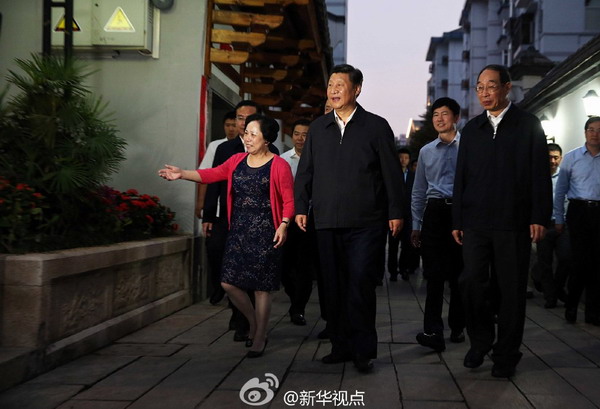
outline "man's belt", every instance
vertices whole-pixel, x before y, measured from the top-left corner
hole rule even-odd
[[[600,208],[600,200],[589,200],[573,199],[569,199],[570,204],[571,203],[576,204],[590,208]]]
[[[427,201],[428,204],[445,205],[452,205],[452,198],[428,198]]]

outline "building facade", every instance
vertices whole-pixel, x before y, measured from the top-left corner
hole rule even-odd
[[[518,102],[524,98],[525,94],[539,82],[550,69],[570,56],[600,32],[600,0],[466,0],[460,17],[459,24],[462,31],[462,57],[461,88],[465,93],[451,94],[452,88],[445,89],[437,86],[447,80],[450,85],[449,73],[444,70],[438,70],[436,64],[429,82],[428,101],[433,97],[448,96],[455,98],[463,108],[463,118],[468,119],[480,114],[481,108],[473,89],[480,70],[488,64],[501,64],[509,67],[513,78],[513,87],[512,100]],[[441,37],[434,37],[431,42],[427,60],[433,59],[438,52],[443,56],[446,48],[445,42],[450,40],[446,33]],[[452,95],[464,95],[461,99]]]

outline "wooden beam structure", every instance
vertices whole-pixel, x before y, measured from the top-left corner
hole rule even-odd
[[[282,129],[287,132],[294,121],[302,117],[311,119],[321,114],[326,92],[327,74],[332,65],[332,59],[327,25],[325,0],[208,0],[209,8],[207,15],[207,59],[205,70],[206,76],[211,77],[211,69],[217,69],[239,87],[240,97],[252,100],[265,107],[269,115],[282,121]]]
[[[242,27],[249,27],[255,25],[261,25],[266,26],[272,29],[279,27],[284,22],[284,16],[280,15],[267,15],[252,13],[247,13],[234,11],[220,10],[213,10],[213,23]]]

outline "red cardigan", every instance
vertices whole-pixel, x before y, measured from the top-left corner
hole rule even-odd
[[[270,175],[270,199],[275,229],[279,227],[282,222],[283,216],[292,219],[294,215],[294,205],[293,178],[290,166],[285,160],[275,155],[271,166]],[[228,221],[231,222],[232,206],[233,201],[232,182],[233,174],[238,164],[249,155],[246,153],[239,153],[234,155],[222,164],[214,168],[197,170],[200,176],[202,182],[207,184],[227,180],[228,181],[227,194],[227,201]]]

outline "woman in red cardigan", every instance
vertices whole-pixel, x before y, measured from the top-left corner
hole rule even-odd
[[[275,120],[255,113],[247,118],[244,140],[247,153],[236,154],[216,168],[201,170],[185,170],[169,165],[159,171],[159,176],[169,180],[185,179],[201,183],[210,183],[228,180],[227,210],[230,230],[228,234],[221,275],[221,283],[234,305],[245,315],[250,325],[246,346],[251,348],[246,357],[253,358],[263,355],[267,342],[267,330],[272,300],[271,292],[279,289],[282,253],[281,248],[286,239],[288,224],[294,215],[293,192],[293,179],[289,163],[269,151],[268,145],[276,140],[280,128]],[[247,290],[255,292],[255,307],[248,295]]]

